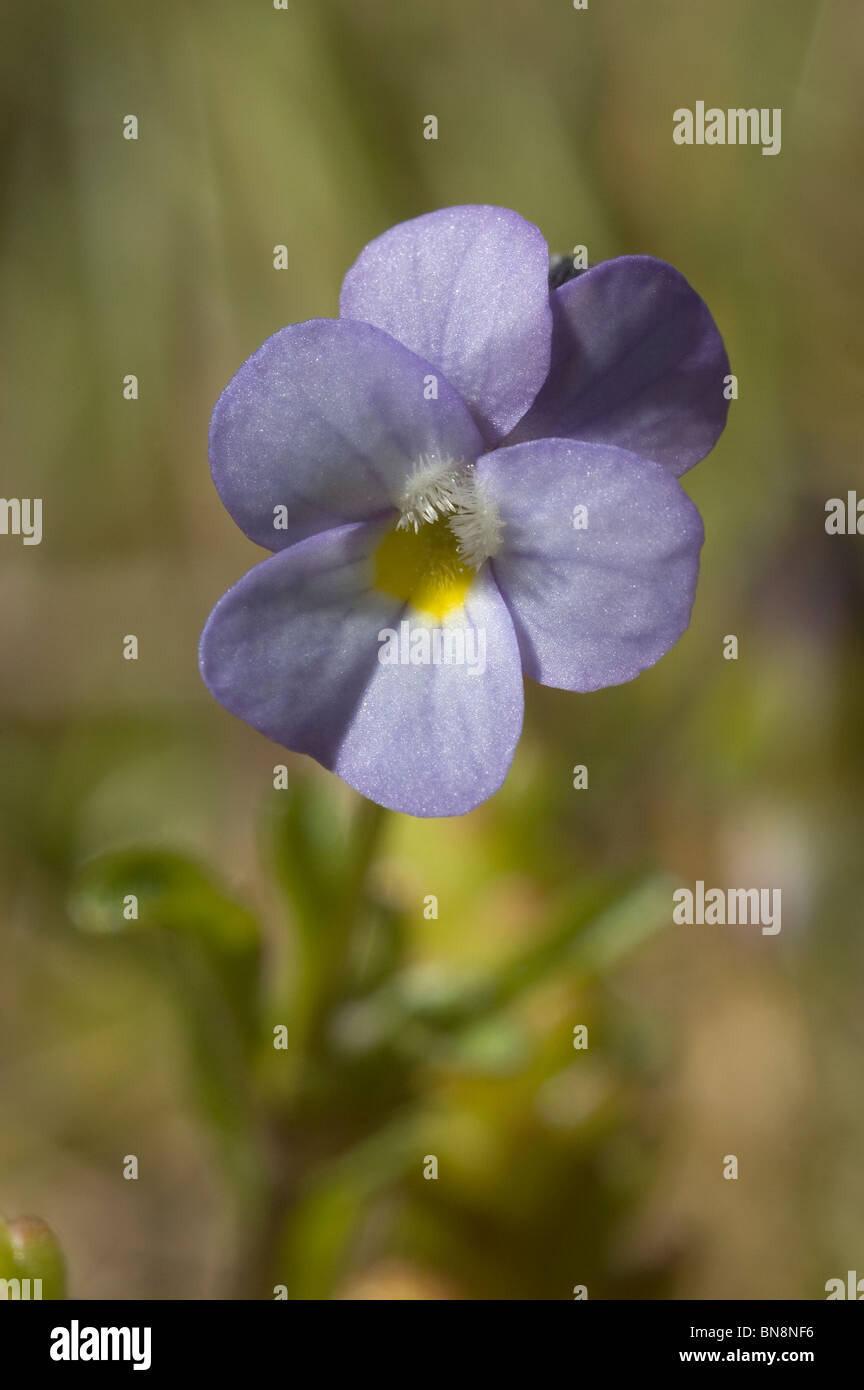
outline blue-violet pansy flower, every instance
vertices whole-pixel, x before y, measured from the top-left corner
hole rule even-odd
[[[512,761],[523,718],[523,672],[543,684],[581,693],[631,680],[669,650],[688,626],[704,532],[698,512],[676,480],[711,450],[726,423],[728,362],[720,335],[704,302],[673,267],[649,256],[629,255],[598,264],[549,292],[549,254],[541,232],[515,212],[485,205],[440,210],[394,227],[366,247],[343,281],[339,319],[315,319],[277,331],[246,361],[217,400],[210,431],[210,466],[219,497],[246,535],[272,552],[218,601],[201,636],[200,670],[212,694],[229,710],[286,748],[310,755],[374,802],[419,816],[459,815],[498,790]]]

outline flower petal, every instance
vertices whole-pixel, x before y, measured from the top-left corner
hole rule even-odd
[[[703,530],[698,511],[664,466],[611,446],[552,439],[511,446],[481,457],[476,468],[485,494],[498,509],[503,523],[503,546],[492,562],[493,573],[515,623],[525,673],[544,684],[583,692],[629,681],[666,653],[686,629],[695,592]]]
[[[652,257],[633,255],[604,262],[558,288],[551,296],[553,315],[552,360],[548,379],[528,412],[506,443],[559,436],[613,445],[661,462],[677,477],[699,462],[713,447],[725,426],[729,403],[722,394],[729,365],[722,338],[705,303],[673,267]]]
[[[210,458],[213,480],[229,513],[250,538],[274,551],[342,523],[371,519],[395,506],[413,464],[423,457],[472,461],[484,447],[466,406],[448,382],[438,382],[437,399],[427,399],[426,380],[435,370],[382,331],[365,324],[325,319],[294,325],[274,334],[239,370],[217,401],[210,428]],[[287,525],[276,529],[277,507],[286,509],[277,519]]]
[[[546,377],[549,361],[551,322],[548,288],[548,249],[540,231],[514,212],[501,208],[471,205],[445,209],[399,224],[368,244],[344,279],[340,303],[340,316],[376,324],[437,367],[460,390],[491,443],[497,442],[524,414]]]
[[[389,808],[420,816],[461,815],[496,792],[507,773],[521,728],[523,697],[518,647],[508,611],[488,572],[479,574],[461,608],[438,626],[462,631],[462,664],[382,664],[381,653],[401,642],[400,621],[430,631],[427,621],[373,586],[373,555],[388,527],[361,523],[312,537],[261,562],[218,602],[202,633],[199,659],[202,676],[216,700],[264,734],[293,750],[313,756],[363,794]],[[381,639],[388,628],[395,638]]]

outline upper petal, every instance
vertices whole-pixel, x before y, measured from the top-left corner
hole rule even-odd
[[[489,500],[498,508],[503,524],[502,545],[491,566],[515,624],[525,672],[544,684],[571,690],[587,691],[628,681],[658,660],[686,630],[695,592],[703,530],[698,511],[665,467],[614,447],[556,439],[513,445],[482,457],[476,467]]]
[[[366,247],[344,279],[340,302],[341,317],[375,324],[435,365],[459,389],[491,442],[497,442],[528,409],[548,372],[551,328],[548,287],[548,249],[540,231],[512,210],[470,205],[436,211],[393,227]]]
[[[488,572],[479,574],[460,609],[437,626],[461,632],[462,662],[382,664],[381,655],[401,643],[400,622],[409,622],[407,653],[411,656],[411,631],[434,631],[426,619],[374,587],[373,555],[387,528],[371,523],[344,527],[306,540],[261,562],[219,601],[205,626],[200,645],[200,670],[209,690],[224,706],[269,737],[295,751],[310,754],[366,796],[391,809],[421,816],[459,815],[473,808],[498,789],[509,767],[521,727],[523,696],[518,646],[508,611]]]
[[[633,255],[603,262],[552,293],[553,326],[551,370],[531,409],[509,437],[508,443],[547,437],[563,437],[613,444],[661,462],[677,477],[699,462],[713,447],[725,426],[729,403],[723,396],[729,365],[722,338],[705,303],[675,268],[653,257]]]
[[[466,406],[447,381],[438,381],[437,399],[429,399],[426,383],[433,368],[382,331],[367,324],[325,319],[305,322],[277,332],[239,369],[216,403],[210,427],[210,460],[213,479],[224,505],[249,537],[273,551],[333,526],[379,515],[395,506],[413,463],[423,457],[472,461],[484,445]]]

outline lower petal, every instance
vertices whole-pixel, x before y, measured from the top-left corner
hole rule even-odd
[[[576,691],[588,691],[629,681],[658,660],[686,630],[695,592],[703,530],[698,512],[672,475],[661,465],[613,447],[553,439],[511,446],[483,456],[476,466],[487,496],[498,510],[503,526],[502,545],[492,564],[495,579],[507,603],[516,628],[525,672],[543,684]]]
[[[488,571],[479,573],[461,605],[437,622],[375,587],[375,555],[386,534],[385,526],[358,523],[312,537],[261,562],[220,600],[207,621],[200,644],[200,672],[219,703],[267,736],[293,750],[313,756],[364,795],[386,807],[420,816],[459,815],[472,809],[495,792],[506,776],[521,729],[523,698],[518,644],[507,609]]]

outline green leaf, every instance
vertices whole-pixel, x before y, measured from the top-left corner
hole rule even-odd
[[[645,879],[632,890],[613,902],[589,923],[574,942],[570,957],[573,963],[591,974],[600,975],[612,969],[623,959],[672,922],[672,895],[675,885],[672,876],[656,874]]]
[[[313,1300],[331,1297],[348,1266],[351,1248],[377,1196],[402,1178],[416,1160],[418,1149],[417,1115],[408,1109],[324,1168],[298,1197],[281,1232],[274,1283],[286,1283],[291,1299]]]
[[[112,933],[126,930],[164,928],[196,939],[210,950],[234,956],[244,956],[258,948],[258,927],[254,915],[228,895],[202,866],[182,854],[162,848],[134,847],[102,855],[83,866],[69,905],[74,922],[81,930],[94,933]]]
[[[82,931],[99,934],[121,933],[152,939],[153,954],[176,1001],[177,1017],[184,1031],[194,1096],[219,1146],[221,1159],[237,1191],[247,1200],[253,1200],[261,1182],[261,1158],[257,1151],[251,1064],[259,1034],[260,951],[258,923],[250,911],[234,900],[202,866],[174,851],[144,847],[112,852],[87,863],[81,872],[71,900],[71,916]],[[131,897],[136,901],[137,918],[123,917]]]
[[[70,899],[70,915],[81,931],[96,934],[164,932],[191,943],[208,954],[220,976],[226,996],[246,1029],[252,1027],[252,1014],[258,987],[260,943],[258,922],[253,914],[225,891],[202,865],[178,852],[152,847],[134,847],[107,853],[84,865]]]
[[[406,972],[396,981],[396,996],[402,1013],[437,1029],[469,1029],[539,985],[555,973],[570,970],[581,975],[600,975],[611,969],[631,951],[671,922],[671,879],[664,875],[653,875],[630,884],[622,891],[619,882],[599,881],[584,884],[557,913],[557,920],[532,944],[489,972],[458,972],[424,967]]]

